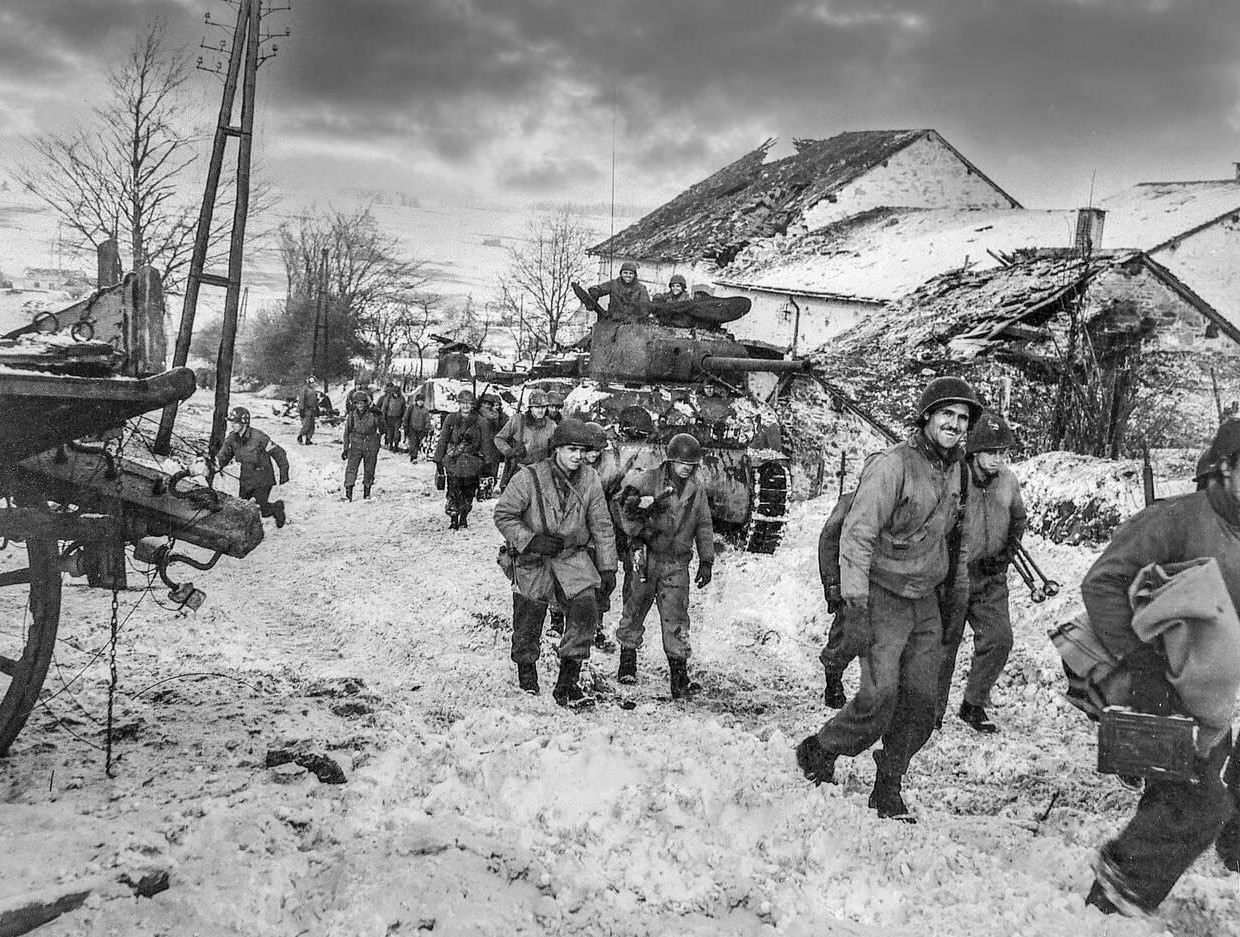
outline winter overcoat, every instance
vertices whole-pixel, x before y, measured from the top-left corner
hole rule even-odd
[[[346,454],[355,448],[365,454],[372,451],[377,453],[380,447],[381,420],[379,414],[372,408],[360,413],[351,408],[346,416],[343,430],[344,450]]]
[[[841,529],[840,550],[841,598],[866,601],[872,581],[893,594],[912,599],[927,597],[945,580],[948,570],[947,535],[959,515],[962,463],[960,450],[955,450],[944,460],[918,430],[907,440],[892,447],[868,461],[862,471],[854,499]],[[965,602],[968,594],[968,542],[963,536],[953,593]]]
[[[619,277],[588,288],[589,295],[596,300],[603,296],[609,296],[609,302],[606,312],[606,318],[616,321],[640,321],[648,318],[651,301],[645,286],[635,279],[632,284],[625,284]]]
[[[458,411],[446,417],[438,435],[434,461],[442,466],[447,476],[463,478],[477,478],[490,460],[489,455],[493,448],[490,432],[490,424],[475,411],[463,416]]]
[[[379,407],[385,419],[390,420],[399,420],[403,418],[405,411],[405,401],[403,395],[396,390],[385,393],[379,402]]]
[[[514,589],[519,594],[534,601],[551,601],[557,583],[569,600],[587,589],[597,589],[602,583],[597,571],[616,570],[617,562],[612,523],[597,473],[584,463],[571,477],[555,466],[552,458],[521,469],[507,485],[497,501],[494,511],[494,523],[508,543],[518,551],[514,572]],[[563,538],[564,548],[557,556],[549,557],[523,552],[536,534],[556,534]],[[593,547],[593,559],[587,547]]]
[[[548,444],[557,423],[547,417],[535,419],[527,413],[515,413],[494,437],[494,444],[501,456],[506,459],[511,459],[521,465],[529,465],[546,458],[549,453]]]
[[[229,433],[216,457],[218,465],[221,469],[235,459],[240,464],[240,475],[239,484],[242,489],[255,489],[274,486],[277,482],[272,460],[279,466],[281,483],[288,479],[289,465],[285,451],[278,445],[273,443],[264,432],[251,426],[246,429],[243,436],[233,431]]]
[[[635,489],[639,495],[656,497],[650,515],[643,519],[629,519],[621,509],[622,529],[629,538],[646,543],[652,553],[686,563],[691,560],[695,543],[700,562],[709,564],[714,562],[713,539],[713,524],[706,492],[693,475],[682,482],[674,476],[670,463],[664,462],[661,466],[636,473],[631,473],[620,486],[621,497],[629,489]]]
[[[432,413],[424,406],[420,407],[415,404],[410,404],[406,409],[403,423],[406,433],[411,436],[415,435],[424,436],[429,432]]]
[[[298,415],[303,417],[312,413],[317,413],[318,407],[318,391],[310,385],[306,383],[299,392],[297,405]]]

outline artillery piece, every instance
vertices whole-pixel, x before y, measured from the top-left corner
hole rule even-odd
[[[704,445],[704,460],[698,475],[706,490],[716,528],[751,552],[772,553],[781,539],[790,488],[790,461],[783,447],[778,416],[772,404],[781,375],[807,372],[808,360],[786,359],[771,347],[739,341],[719,325],[748,313],[749,301],[743,298],[708,299],[652,309],[649,320],[637,322],[612,320],[583,289],[577,288],[578,298],[600,316],[591,333],[587,377],[566,398],[565,409],[601,423],[615,443],[604,456],[600,467],[604,475],[655,466],[663,460],[667,444],[676,433],[691,433]]]

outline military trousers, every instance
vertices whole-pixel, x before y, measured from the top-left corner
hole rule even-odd
[[[314,411],[308,411],[301,416],[300,438],[306,442],[310,442],[316,429],[316,415]]]
[[[260,517],[273,517],[276,513],[270,500],[270,495],[274,486],[270,485],[264,485],[255,487],[239,486],[238,497],[242,500],[253,500],[260,506]]]
[[[468,517],[478,490],[479,480],[478,476],[459,476],[447,475],[446,482],[445,513],[451,517],[455,517],[459,519]]]
[[[374,482],[379,446],[367,446],[363,447],[353,446],[349,449],[344,479],[345,488],[350,488],[355,485],[359,467],[363,467],[363,484],[365,488],[370,488]]]
[[[691,655],[689,613],[689,559],[661,555],[646,551],[645,581],[642,581],[642,571],[636,569],[626,573],[624,584],[626,591],[621,617],[616,633],[617,642],[625,649],[641,648],[645,631],[644,622],[653,604],[657,605],[661,626],[664,651],[668,657],[687,659]]]
[[[580,661],[588,659],[595,632],[595,623],[598,615],[595,589],[588,589],[571,598],[565,596],[558,582],[555,587],[555,600],[566,609],[564,629],[558,647],[558,654],[561,659]],[[548,601],[530,599],[514,591],[513,596],[513,632],[510,658],[517,663],[534,663],[540,655],[543,626],[548,610]]]
[[[879,771],[888,775],[903,776],[912,757],[923,747],[933,730],[941,645],[941,625],[935,593],[917,599],[899,596],[871,583],[868,601],[873,643],[861,658],[861,678],[858,693],[816,733],[820,744],[828,752],[853,757],[882,739],[883,748],[874,754]]]
[[[1009,609],[1009,595],[1006,572],[976,577],[970,571],[970,592],[967,609],[963,612],[965,621],[973,631],[974,653],[964,693],[964,702],[981,707],[990,706],[990,693],[1006,665],[1014,641]],[[959,638],[943,645],[940,669],[936,714],[941,718],[947,711],[953,674],[960,644]],[[958,628],[955,633],[962,636],[963,628]]]

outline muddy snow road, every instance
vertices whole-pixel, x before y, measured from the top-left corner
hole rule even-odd
[[[1057,665],[1044,633],[1077,600],[1073,589],[1037,608],[1015,591],[1017,647],[995,697],[999,736],[979,737],[953,717],[914,763],[905,791],[922,820],[916,827],[878,820],[865,804],[874,768],[871,758],[841,759],[838,785],[816,789],[801,780],[791,747],[825,718],[817,654],[824,630],[814,544],[830,499],[798,505],[784,545],[773,558],[723,553],[712,585],[693,595],[694,675],[706,688],[700,703],[671,704],[657,636],[642,652],[633,709],[619,706],[614,655],[595,655],[591,675],[604,700],[592,713],[570,714],[551,703],[555,663],[549,642],[540,665],[543,696],[521,696],[508,655],[510,595],[496,564],[490,502],[478,506],[466,531],[449,532],[429,465],[384,452],[372,501],[341,501],[338,433],[321,430],[314,448],[295,444],[296,427],[254,401],[255,421],[288,449],[294,477],[282,490],[291,520],[248,557],[192,576],[209,598],[199,613],[178,614],[136,570],[120,599],[113,779],[105,776],[102,727],[107,708],[109,595],[67,582],[60,643],[43,702],[0,769],[5,805],[0,811],[0,913],[77,893],[40,935],[732,934],[845,935],[1240,935],[1240,882],[1209,852],[1182,878],[1155,921],[1108,919],[1083,906],[1091,851],[1130,815],[1136,796],[1092,771],[1093,736],[1084,719],[1058,701]],[[1030,550],[1065,583],[1076,584],[1093,554],[1034,541]],[[20,629],[24,596],[0,592],[4,629]]]

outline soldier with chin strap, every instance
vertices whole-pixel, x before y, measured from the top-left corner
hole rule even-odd
[[[289,465],[285,451],[268,437],[266,433],[251,426],[251,416],[248,408],[236,406],[228,414],[229,432],[213,461],[217,469],[222,469],[235,459],[240,465],[238,498],[254,500],[260,507],[261,517],[274,517],[277,528],[283,527],[286,520],[284,500],[269,501],[270,493],[276,484],[284,485],[289,480]],[[273,461],[279,468],[278,483],[273,467]]]

